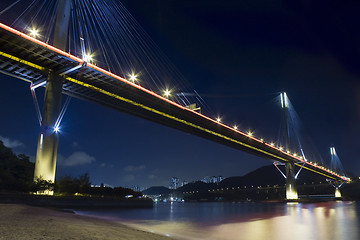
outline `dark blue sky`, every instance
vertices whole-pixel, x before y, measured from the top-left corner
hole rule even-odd
[[[323,1],[290,1],[286,3],[279,1],[225,1],[125,0],[124,4],[195,89],[201,94],[215,114],[220,114],[225,122],[238,124],[244,129],[254,130],[256,136],[276,140],[281,116],[276,96],[285,89],[308,132],[325,161],[330,159],[329,148],[333,143],[346,170],[360,175],[359,151],[360,89],[359,46],[360,39],[358,12],[360,8],[356,1]],[[77,176],[88,171],[93,183],[104,183],[116,186],[139,186],[168,185],[171,177],[176,176],[183,180],[192,181],[206,176],[219,175],[226,177],[243,174],[270,162],[209,141],[90,103],[73,99],[63,120],[59,149],[60,157],[56,176],[69,174]],[[0,136],[14,146],[14,151],[35,157],[38,126],[35,110],[27,82],[1,75],[0,102]],[[38,90],[40,97],[43,90]]]

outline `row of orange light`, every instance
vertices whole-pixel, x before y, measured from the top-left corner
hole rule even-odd
[[[233,130],[249,137],[253,139],[261,142],[271,146],[273,148],[282,152],[283,153],[295,158],[314,167],[319,168],[327,172],[337,176],[345,180],[350,180],[350,178],[346,178],[345,176],[341,176],[335,172],[322,166],[318,166],[318,164],[316,163],[309,162],[305,160],[304,160],[302,156],[298,156],[297,152],[292,154],[291,153],[290,151],[284,151],[283,147],[277,147],[276,148],[275,143],[271,142],[267,144],[267,143],[264,142],[264,139],[258,139],[254,137],[253,136],[253,132],[249,131],[246,134],[238,130],[238,126],[234,125],[232,128]],[[163,96],[167,98],[171,97],[171,91],[167,89],[163,91]],[[222,125],[228,128],[231,128],[230,126],[226,125],[221,122],[222,118],[218,116],[215,120],[217,123]],[[132,74],[129,75],[129,79],[134,83],[138,80],[136,75],[132,73]]]
[[[188,109],[187,109],[201,116],[216,122],[221,125],[229,129],[231,129],[243,135],[245,135],[254,140],[264,143],[269,146],[287,155],[295,158],[302,162],[303,162],[317,168],[319,168],[340,178],[347,181],[351,181],[349,180],[351,179],[344,176],[341,176],[333,171],[330,170],[322,166],[318,166],[318,164],[316,163],[309,162],[305,160],[303,160],[303,157],[297,155],[296,153],[292,154],[288,151],[285,152],[281,146],[277,148],[273,142],[269,143],[265,143],[263,138],[259,139],[253,137],[253,133],[249,130],[246,134],[238,130],[238,126],[236,124],[232,127],[229,126],[222,123],[220,117],[216,117],[216,119],[215,120],[207,117],[195,111]],[[138,80],[137,75],[133,73],[132,73],[128,75],[130,80],[125,79],[131,82],[135,85]],[[33,28],[29,30],[29,35],[35,38],[39,36],[39,33],[37,29]],[[86,55],[82,57],[84,62],[93,62],[94,60],[91,54],[86,54]],[[163,97],[169,99],[171,95],[171,90],[167,89],[166,89],[164,90],[163,91]],[[178,105],[178,104],[170,100],[167,101],[171,101],[174,105]],[[157,95],[158,96],[155,92],[153,95]]]
[[[316,163],[311,162],[306,160],[304,160],[302,156],[300,156],[296,153],[291,154],[291,152],[287,150],[288,151],[284,151],[283,147],[276,147],[274,143],[273,142],[269,143],[264,142],[264,139],[259,139],[254,137],[252,132],[250,131],[246,134],[238,130],[238,128],[236,125],[232,127],[232,128],[234,131],[239,132],[244,135],[246,135],[250,138],[259,142],[265,143],[267,145],[281,152],[298,160],[302,162],[310,165],[316,168],[318,168],[329,173],[334,175],[344,180],[348,181],[352,180],[351,179],[345,176],[341,176],[337,173],[333,171],[322,166],[320,166]],[[222,118],[218,117],[216,118],[216,122],[228,128],[231,128],[231,127],[228,126],[222,123],[221,124],[221,119]]]
[[[247,136],[259,142],[265,143],[267,145],[283,153],[295,158],[304,163],[306,163],[314,167],[319,168],[338,177],[348,181],[351,179],[344,176],[341,176],[335,172],[322,166],[318,166],[318,164],[316,163],[309,162],[305,160],[304,160],[302,156],[298,156],[298,154],[296,153],[291,154],[291,152],[287,150],[288,151],[284,151],[284,148],[280,146],[281,147],[277,147],[276,148],[275,143],[272,142],[268,143],[264,142],[264,139],[258,139],[254,137],[253,136],[253,132],[249,131],[246,133],[244,133],[238,130],[238,126],[236,124],[232,127],[226,125],[221,122],[222,118],[218,116],[214,119],[210,120],[215,121],[219,124],[227,128],[229,128],[237,132]],[[129,80],[133,83],[137,83],[138,79],[136,74],[132,73],[133,74],[129,74]],[[171,94],[171,90],[167,89],[163,91],[163,96],[167,98],[170,98]],[[199,114],[198,112],[188,109],[198,114]],[[205,117],[204,115],[200,114],[202,116]],[[174,104],[176,104],[175,101]]]

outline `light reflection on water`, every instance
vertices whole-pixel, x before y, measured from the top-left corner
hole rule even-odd
[[[359,224],[360,204],[355,202],[325,202],[323,203],[287,203],[211,203],[159,203],[152,209],[138,209],[122,211],[82,212],[80,214],[89,214],[114,218],[132,227],[181,239],[241,240],[239,239],[264,240],[300,239],[305,240],[358,240],[360,236]]]

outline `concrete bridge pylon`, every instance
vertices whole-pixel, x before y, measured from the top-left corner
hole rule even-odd
[[[298,199],[298,195],[296,185],[295,177],[294,162],[289,161],[285,163],[286,173],[286,200],[294,200]],[[285,129],[285,145],[286,151],[289,151],[290,144],[289,141],[289,135],[287,119],[286,112],[288,107],[288,103],[289,101],[285,92],[281,92],[280,96],[282,111],[282,115],[284,123]]]
[[[44,102],[40,132],[38,139],[35,167],[34,176],[34,182],[40,179],[55,182],[55,177],[57,154],[59,137],[58,133],[58,129],[56,125],[61,109],[62,90],[63,82],[63,78],[52,71],[49,71],[46,83]],[[53,46],[65,51],[66,47],[72,3],[72,0],[59,0],[57,7],[57,14],[55,26]],[[37,193],[40,194],[53,195],[53,191],[49,190],[45,190]]]

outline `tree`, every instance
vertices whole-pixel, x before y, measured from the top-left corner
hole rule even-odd
[[[55,184],[53,182],[48,180],[44,180],[44,179],[40,177],[35,180],[32,185],[32,192],[40,192],[49,191],[53,191],[54,189]]]
[[[0,141],[0,191],[13,192],[28,192],[32,190],[33,186],[33,181],[34,163],[29,161],[29,157],[23,154],[18,155],[14,154],[12,150],[4,145],[2,141]]]
[[[88,193],[89,190],[91,186],[90,177],[88,173],[86,173],[82,175],[79,178],[79,192],[82,193]]]

